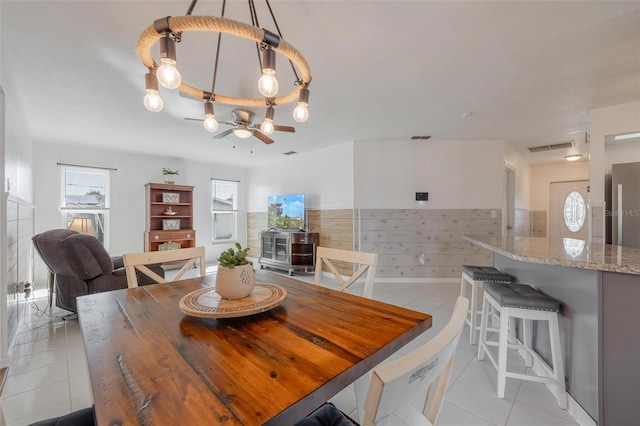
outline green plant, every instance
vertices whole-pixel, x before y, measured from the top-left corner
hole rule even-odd
[[[236,242],[234,246],[238,249],[235,252],[233,248],[231,248],[221,253],[220,257],[217,260],[219,261],[219,265],[224,267],[233,268],[236,266],[247,264],[249,263],[246,259],[248,248],[242,249],[241,244]]]
[[[179,175],[179,171],[174,171],[170,169],[166,168],[163,168],[162,171],[163,175]]]

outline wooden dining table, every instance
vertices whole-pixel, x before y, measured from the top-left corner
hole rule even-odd
[[[357,296],[332,290],[268,271],[258,270],[255,275],[259,282],[274,284],[287,291],[286,299],[280,305],[265,312],[234,318],[201,318],[183,314],[178,305],[183,296],[215,284],[215,275],[163,284],[150,285],[83,296],[77,299],[78,312],[87,358],[97,424],[101,425],[291,425],[308,414],[431,327],[431,315]]]

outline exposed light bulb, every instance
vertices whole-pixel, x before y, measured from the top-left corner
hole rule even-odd
[[[262,75],[258,82],[258,91],[264,96],[268,98],[275,97],[278,92],[279,88],[278,82],[275,76],[276,72],[275,61],[275,53],[270,47],[263,51],[263,62]]]
[[[260,128],[263,134],[270,135],[274,132],[273,117],[274,119],[274,110],[273,106],[269,105],[266,110],[264,120],[260,127]]]
[[[214,132],[218,129],[219,125],[213,114],[210,115],[206,115],[206,117],[203,124],[205,129],[209,132]]]
[[[263,70],[263,73],[259,80],[258,84],[258,88],[261,94],[266,97],[273,97],[277,94],[279,89],[279,85],[277,80],[275,76],[275,71],[271,70]]]
[[[159,83],[164,87],[170,89],[175,89],[179,87],[181,83],[181,76],[179,72],[176,67],[176,61],[168,58],[164,58],[160,60],[162,64],[156,71],[157,78]]]
[[[143,102],[146,108],[150,111],[155,112],[160,112],[163,108],[163,102],[158,92],[158,83],[156,78],[153,73],[149,72],[145,76],[146,95],[145,96]]]
[[[210,132],[214,132],[219,128],[219,124],[215,118],[214,113],[213,103],[211,101],[207,101],[204,105],[205,115],[205,119],[203,124],[206,131]]]
[[[308,120],[309,114],[308,110],[307,105],[306,103],[299,102],[296,108],[294,109],[293,114],[293,118],[298,122],[302,123]]]
[[[147,92],[144,98],[143,102],[146,108],[150,111],[154,112],[158,112],[162,110],[164,105],[163,101],[159,95],[157,90],[146,89],[146,93]]]
[[[302,123],[308,120],[309,115],[308,108],[309,93],[309,89],[305,87],[301,87],[299,95],[299,101],[297,106],[293,112],[293,118],[298,122]]]
[[[175,89],[179,87],[181,83],[181,76],[176,67],[176,62],[175,41],[168,36],[165,32],[165,36],[160,39],[160,51],[161,65],[156,71],[158,82],[164,87],[170,89]]]
[[[267,118],[265,118],[264,122],[260,125],[261,132],[265,134],[265,135],[269,135],[273,134],[274,130],[274,126],[272,120]]]

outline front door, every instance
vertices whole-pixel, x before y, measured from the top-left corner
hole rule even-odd
[[[551,238],[565,238],[578,239],[587,241],[589,233],[588,226],[588,180],[577,181],[555,182],[550,183],[549,198],[549,231],[547,235]]]

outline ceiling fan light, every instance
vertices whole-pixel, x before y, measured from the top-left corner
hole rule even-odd
[[[252,131],[245,126],[246,125],[241,125],[233,130],[233,133],[238,137],[244,139],[248,138],[252,136]]]

